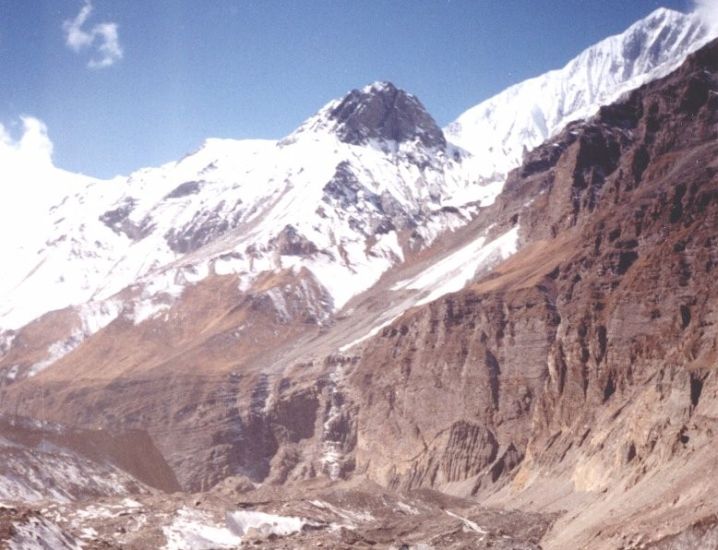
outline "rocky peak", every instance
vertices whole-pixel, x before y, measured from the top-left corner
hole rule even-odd
[[[335,124],[334,131],[343,142],[360,145],[370,140],[392,141],[399,143],[418,139],[424,146],[445,148],[446,142],[443,133],[418,99],[414,96],[398,88],[389,82],[376,82],[361,89],[352,90],[341,100],[330,108],[327,118]]]

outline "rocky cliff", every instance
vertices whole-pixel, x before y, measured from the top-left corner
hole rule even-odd
[[[633,92],[625,101],[604,108],[590,121],[573,125],[526,157],[523,166],[512,173],[491,214],[496,224],[519,224],[523,249],[472,287],[409,313],[385,329],[367,347],[351,379],[359,403],[357,470],[387,485],[402,488],[431,487],[494,498],[496,502],[567,502],[566,494],[598,495],[610,492],[617,509],[630,508],[635,516],[653,517],[667,510],[658,504],[641,509],[637,497],[672,499],[672,528],[697,509],[709,512],[704,479],[698,476],[681,488],[659,474],[674,469],[675,479],[701,464],[715,440],[718,343],[715,274],[718,252],[718,41],[697,52],[672,75]],[[570,527],[558,538],[564,543],[575,534]],[[598,516],[610,524],[606,510]],[[543,495],[531,491],[541,485]]]

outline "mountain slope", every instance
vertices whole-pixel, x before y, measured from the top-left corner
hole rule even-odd
[[[463,185],[439,128],[414,97],[387,84],[375,84],[327,106],[295,133],[280,142],[210,140],[196,153],[161,168],[141,170],[123,182],[97,182],[82,186],[50,210],[52,225],[44,243],[22,243],[28,254],[19,255],[12,274],[3,280],[0,327],[15,330],[48,310],[108,299],[127,286],[138,283],[153,295],[161,290],[168,295],[179,293],[183,285],[211,274],[237,273],[248,287],[259,272],[308,268],[328,293],[323,315],[340,308],[352,294],[371,286],[382,272],[403,259],[404,254],[430,243],[439,232],[465,222],[459,214],[442,211],[442,202]],[[397,120],[383,121],[363,118],[380,102],[390,102],[383,110]],[[133,313],[138,320],[163,309],[162,305],[139,303],[135,309],[155,308],[149,313]],[[110,315],[117,307],[111,302],[101,307]],[[335,285],[339,273],[348,280],[341,286]]]
[[[449,141],[471,152],[473,156],[470,166],[470,176],[482,183],[498,182],[497,191],[507,172],[521,163],[525,151],[531,150],[572,122],[595,114],[600,106],[611,103],[627,92],[647,82],[667,74],[680,65],[687,55],[707,42],[716,33],[705,25],[696,13],[687,14],[660,8],[619,35],[610,37],[589,48],[570,61],[565,67],[515,85],[468,110],[444,129]]]

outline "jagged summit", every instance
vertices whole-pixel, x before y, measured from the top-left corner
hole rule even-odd
[[[405,143],[417,141],[425,147],[445,149],[447,143],[442,131],[420,101],[413,95],[397,87],[393,83],[386,81],[377,81],[359,89],[351,90],[342,98],[330,102],[281,143],[285,144],[292,143],[300,136],[320,132],[328,132],[338,137],[340,141],[354,145],[365,145],[373,141],[384,143]]]
[[[398,88],[391,83],[379,81],[358,90],[353,90],[342,99],[329,113],[329,118],[336,123],[335,131],[343,142],[355,144],[363,144],[372,139],[400,142],[418,140],[427,147],[445,147],[446,143],[443,133],[418,99],[414,96]]]

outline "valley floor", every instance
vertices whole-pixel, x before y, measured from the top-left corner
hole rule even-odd
[[[472,501],[425,490],[403,494],[391,493],[371,483],[307,483],[282,487],[262,487],[254,490],[247,480],[231,478],[212,492],[203,494],[143,495],[131,498],[110,498],[69,503],[47,502],[31,506],[7,503],[0,506],[0,544],[9,548],[112,548],[220,549],[250,545],[265,548],[333,548],[456,549],[483,548],[529,550],[541,548],[539,542],[558,515],[500,511],[481,507]]]

